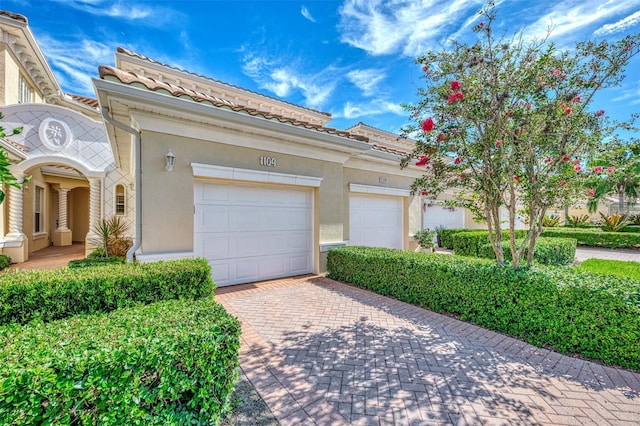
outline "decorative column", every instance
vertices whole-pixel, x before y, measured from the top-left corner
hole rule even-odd
[[[94,230],[99,221],[100,209],[100,185],[101,179],[99,178],[92,177],[88,178],[90,185],[89,215],[89,231],[85,240],[85,252],[87,255],[93,251],[99,244],[99,239]]]
[[[9,185],[9,234],[7,234],[7,239],[16,240],[22,240],[26,238],[26,236],[23,232],[23,195],[22,190]],[[22,184],[24,178],[24,174],[16,174],[17,181]]]
[[[28,244],[29,240],[23,231],[23,194],[21,189],[9,186],[8,196],[9,208],[9,232],[5,237],[3,253],[9,256],[13,262],[19,263],[28,260]],[[24,173],[13,172],[19,183],[23,184]]]
[[[67,195],[70,189],[64,188],[58,188],[58,227],[53,233],[53,242],[54,246],[67,246],[72,245],[72,232],[67,225],[67,216],[68,208]]]
[[[58,208],[58,225],[57,230],[63,231],[68,230],[67,219],[68,204],[67,199],[67,195],[70,189],[65,188],[61,188],[57,190],[59,195]]]

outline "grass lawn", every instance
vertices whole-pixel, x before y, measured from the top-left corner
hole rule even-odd
[[[587,271],[613,275],[627,277],[640,281],[640,262],[597,259],[588,259],[580,264],[577,269]]]

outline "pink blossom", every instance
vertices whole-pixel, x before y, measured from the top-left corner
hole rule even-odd
[[[555,69],[553,72],[554,75],[557,76],[561,75],[562,73],[562,71],[558,69]]]
[[[456,91],[460,89],[461,87],[461,83],[458,81],[453,81],[451,84],[451,89],[452,91]]]
[[[596,168],[595,166],[593,170],[594,172],[595,173],[602,173],[603,171],[603,167],[601,166],[596,166]]]
[[[455,103],[457,99],[457,97],[455,93],[453,93],[449,95],[448,99],[448,103],[451,104]]]
[[[566,115],[570,115],[572,112],[572,108],[569,107],[565,109],[565,113]]]
[[[461,159],[462,158],[458,157],[454,160],[454,164],[459,165],[461,163]]]
[[[594,113],[596,117],[599,117],[604,115],[605,114],[605,110],[601,110],[603,109],[599,110]]]
[[[466,175],[465,173],[461,173],[460,176],[460,180],[462,180],[466,179]]]
[[[527,103],[526,106],[527,109],[530,109],[532,107],[532,103]]]
[[[422,69],[425,73],[429,71],[429,67],[426,65],[424,65]]]
[[[427,196],[428,194],[428,192],[424,190],[422,192],[421,190],[421,195],[423,196]]]
[[[580,163],[580,158],[576,158],[576,159],[571,162],[576,165]]]
[[[422,128],[425,132],[429,132],[433,130],[434,126],[434,122],[432,118],[430,117],[429,116],[422,124]]]
[[[552,157],[547,157],[546,162],[548,163],[552,163],[553,160]]]
[[[564,180],[562,180],[558,182],[558,186],[562,187],[566,185],[568,183]]]
[[[485,21],[480,21],[478,25],[479,25],[480,28],[483,28],[485,25]]]
[[[574,171],[578,172],[582,170],[582,167],[580,165],[576,165],[575,167],[574,165]]]
[[[501,147],[499,146],[503,145],[504,141],[499,139],[497,141],[496,139],[495,145],[496,143],[496,147]]]
[[[588,189],[587,191],[587,195],[591,197],[594,197],[595,195],[595,189]]]
[[[425,166],[429,163],[430,159],[425,155],[421,155],[419,160],[416,162],[416,166]]]
[[[579,96],[575,96],[577,97],[574,97],[572,101],[573,103],[577,103],[581,102],[581,97]]]
[[[513,179],[514,181],[519,182],[520,178],[519,176],[515,175],[514,174]]]
[[[608,168],[607,166],[606,172],[610,174],[614,172],[616,168],[613,166],[609,166]]]
[[[447,140],[447,138],[446,134],[441,132],[437,135],[436,140],[439,142],[443,142]]]
[[[457,99],[461,101],[464,100],[464,95],[462,91],[459,91],[456,95]]]
[[[565,154],[561,157],[561,161],[566,162],[570,161],[570,156]]]

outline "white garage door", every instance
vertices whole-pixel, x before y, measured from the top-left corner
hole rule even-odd
[[[403,249],[403,202],[401,197],[389,197],[369,195],[351,194],[350,199],[350,232],[349,245],[356,245],[393,248]]]
[[[230,183],[195,182],[194,252],[196,256],[205,257],[211,265],[216,285],[221,286],[251,282],[267,279],[311,273],[313,269],[313,243],[312,190],[307,188]]]
[[[426,206],[423,216],[423,228],[433,229],[438,226],[441,226],[448,229],[457,228],[464,228],[464,209],[458,208],[451,210],[447,207],[440,205],[434,205],[432,206]]]

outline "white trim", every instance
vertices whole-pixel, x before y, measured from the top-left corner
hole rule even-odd
[[[241,181],[245,181],[265,183],[281,184],[310,187],[319,187],[323,178],[310,176],[255,170],[197,163],[191,163],[194,177],[207,178],[212,178]]]
[[[350,192],[357,193],[361,193],[377,195],[386,195],[406,197],[410,197],[410,190],[408,190],[397,188],[392,188],[377,186],[359,184],[353,183],[349,183],[349,188]]]
[[[175,252],[173,253],[145,254],[140,253],[136,254],[136,260],[142,263],[146,263],[158,261],[177,260],[189,258],[194,258],[194,252]]]

